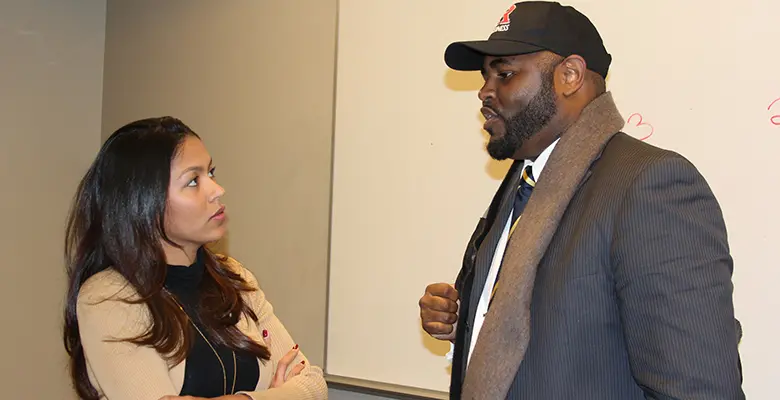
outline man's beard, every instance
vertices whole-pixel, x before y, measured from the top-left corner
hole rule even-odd
[[[545,127],[557,112],[557,107],[553,84],[554,77],[551,70],[543,79],[541,87],[538,92],[525,107],[515,115],[506,120],[502,115],[497,116],[503,120],[505,128],[505,134],[500,137],[490,139],[487,146],[487,150],[490,156],[497,160],[504,160],[512,157],[523,144]]]

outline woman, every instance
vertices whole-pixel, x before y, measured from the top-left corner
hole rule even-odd
[[[321,369],[311,366],[275,315],[252,273],[232,258],[216,255],[204,246],[224,236],[228,215],[220,200],[225,191],[215,182],[212,161],[200,138],[182,122],[169,116],[135,121],[117,130],[104,144],[78,188],[68,222],[66,240],[69,286],[65,315],[64,340],[70,359],[72,380],[81,399],[156,400],[215,398],[222,400],[273,399],[327,399],[327,390]]]

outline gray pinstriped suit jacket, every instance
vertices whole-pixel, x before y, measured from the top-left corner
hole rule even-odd
[[[737,337],[732,301],[732,264],[722,212],[707,183],[692,164],[678,154],[654,147],[619,132],[623,122],[607,92],[588,106],[577,123],[562,138],[550,158],[508,246],[502,271],[502,283],[480,333],[468,371],[465,362],[474,314],[503,221],[507,218],[520,172],[515,162],[471,240],[456,285],[461,297],[450,398],[536,400],[744,399],[738,367]]]

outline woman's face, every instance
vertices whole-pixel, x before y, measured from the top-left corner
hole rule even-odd
[[[188,136],[180,145],[178,152],[171,164],[171,173],[165,219],[165,232],[171,240],[184,248],[186,254],[193,256],[198,248],[204,244],[218,240],[226,234],[227,214],[220,200],[226,191],[215,180],[211,157],[201,140],[193,136]]]

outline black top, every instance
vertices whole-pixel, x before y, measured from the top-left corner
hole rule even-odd
[[[165,285],[168,290],[176,296],[176,300],[182,305],[188,315],[198,326],[201,332],[208,337],[209,341],[221,358],[225,368],[225,375],[220,362],[209,344],[205,342],[200,333],[189,324],[193,339],[193,346],[186,360],[184,381],[180,395],[210,398],[217,397],[224,395],[225,381],[226,376],[227,395],[240,391],[255,391],[259,378],[259,368],[258,359],[250,353],[242,351],[236,351],[236,368],[235,391],[231,392],[234,382],[233,351],[225,346],[218,346],[214,340],[210,337],[200,321],[197,310],[200,293],[200,285],[205,272],[204,255],[202,249],[198,254],[196,262],[189,266],[169,265]]]

